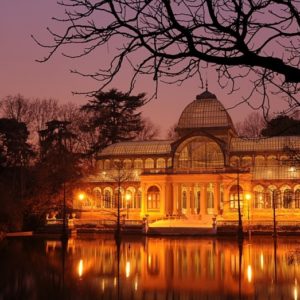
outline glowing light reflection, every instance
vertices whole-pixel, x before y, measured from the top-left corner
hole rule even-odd
[[[134,284],[134,288],[136,292],[138,288],[138,281],[136,277]]]
[[[126,263],[125,271],[127,279],[130,275],[130,263],[128,260]]]
[[[262,252],[260,255],[260,264],[262,271],[264,268],[264,257]]]
[[[296,285],[294,288],[294,300],[298,300],[298,289]]]
[[[78,264],[78,276],[81,277],[82,277],[83,273],[83,261],[81,258]]]
[[[247,274],[248,282],[250,283],[252,280],[252,269],[251,265],[248,265],[247,270]]]

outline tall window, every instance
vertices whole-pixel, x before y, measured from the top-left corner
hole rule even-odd
[[[112,198],[111,191],[107,189],[104,192],[104,197],[103,202],[104,208],[111,208],[111,202]]]
[[[134,168],[137,169],[142,169],[143,167],[143,163],[142,159],[135,159],[134,162]]]
[[[158,158],[156,162],[157,167],[158,169],[162,169],[166,167],[165,159],[161,158]]]
[[[145,161],[145,168],[148,169],[153,169],[154,167],[154,160],[150,158],[147,158]]]
[[[184,191],[182,193],[182,208],[185,209],[187,208],[187,193],[188,192]]]
[[[95,188],[93,191],[94,201],[96,207],[99,208],[101,207],[101,190],[99,188]]]
[[[213,190],[214,188],[212,183],[210,183],[207,188],[207,208],[209,209],[214,208],[214,194]]]
[[[160,207],[160,192],[157,186],[152,186],[148,189],[147,194],[147,206],[148,210],[155,209],[159,209]]]
[[[134,208],[141,208],[141,203],[142,195],[141,190],[138,190],[135,194],[134,204]]]
[[[239,208],[238,207],[238,203],[240,200],[240,206],[242,209],[243,205],[243,190],[241,186],[235,185],[233,186],[232,186],[230,190],[229,201],[230,202],[229,204],[230,208],[235,209]]]
[[[257,186],[253,188],[254,192],[254,208],[259,209],[266,208],[265,203],[264,188],[261,186]]]
[[[195,205],[196,213],[199,214],[200,212],[200,205],[201,197],[201,193],[202,192],[198,191],[196,193],[195,201]]]
[[[292,190],[290,189],[285,189],[283,193],[283,208],[291,208],[292,206]]]
[[[295,192],[295,208],[300,208],[300,190],[298,187]]]

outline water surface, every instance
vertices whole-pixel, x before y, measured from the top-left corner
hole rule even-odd
[[[96,235],[70,239],[64,244],[60,240],[35,238],[7,239],[0,243],[0,299],[148,299],[275,299],[300,299],[300,242],[298,237],[280,238],[275,245],[272,238],[263,237],[245,241],[240,248],[235,239],[188,238],[162,238],[124,237],[118,247],[112,235]]]

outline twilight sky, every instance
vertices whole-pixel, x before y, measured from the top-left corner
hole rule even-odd
[[[63,16],[63,8],[56,4],[55,0],[48,1],[28,0],[1,0],[0,9],[0,99],[6,96],[19,94],[29,98],[52,98],[64,102],[72,102],[83,105],[88,99],[83,95],[73,95],[71,91],[87,91],[97,89],[98,83],[90,79],[85,79],[78,75],[70,73],[70,69],[86,70],[95,71],[109,56],[110,52],[109,48],[91,57],[78,60],[65,58],[58,53],[49,61],[45,63],[39,63],[34,60],[39,59],[46,55],[46,49],[40,48],[31,38],[31,33],[41,41],[45,42],[50,41],[51,38],[46,29],[47,27],[59,29],[61,25],[53,21],[52,16]],[[160,84],[158,99],[153,100],[144,107],[143,114],[160,126],[162,133],[163,138],[168,128],[177,122],[184,107],[189,103],[194,100],[196,95],[201,93],[200,84],[196,78],[186,82],[181,86]],[[223,90],[217,85],[213,70],[208,70],[208,86],[210,91],[214,93],[227,109],[241,100],[242,89],[247,89],[247,81],[242,86],[241,91],[232,95],[227,95],[227,91]],[[245,104],[229,110],[234,123],[241,120],[252,110]],[[154,84],[149,76],[139,81],[134,93],[143,92],[149,94],[153,93]],[[122,72],[111,86],[123,91],[128,87],[128,78],[130,74]],[[274,104],[273,111],[279,111],[281,106]]]

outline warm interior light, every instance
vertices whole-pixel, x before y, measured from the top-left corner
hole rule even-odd
[[[247,193],[245,196],[246,200],[250,200],[251,198],[251,194]]]
[[[83,193],[79,193],[78,198],[80,200],[84,200],[85,196]]]
[[[131,198],[131,194],[129,193],[127,193],[125,197],[128,202]]]

